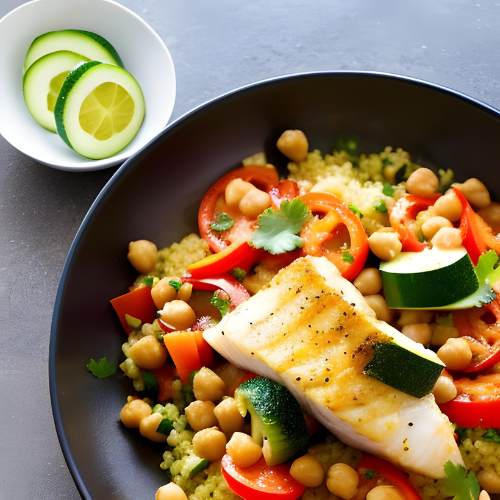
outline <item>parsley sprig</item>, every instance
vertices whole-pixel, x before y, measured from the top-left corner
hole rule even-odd
[[[442,488],[442,492],[447,496],[453,497],[453,500],[477,500],[480,492],[480,486],[478,480],[472,471],[467,475],[465,468],[461,465],[454,465],[451,461],[447,461],[444,467],[447,477],[441,480]]]
[[[110,376],[116,373],[117,369],[116,365],[110,362],[104,357],[97,362],[93,359],[90,360],[90,363],[86,365],[87,370],[92,373],[95,377],[100,378],[105,378]]]

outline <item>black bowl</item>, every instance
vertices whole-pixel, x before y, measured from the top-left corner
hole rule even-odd
[[[84,498],[97,500],[120,499],[153,499],[157,488],[166,482],[165,472],[159,468],[163,446],[156,446],[141,438],[137,430],[127,430],[119,423],[119,412],[132,388],[130,381],[119,374],[101,381],[90,375],[85,368],[90,359],[105,357],[117,363],[121,360],[120,345],[127,340],[109,303],[110,299],[125,292],[136,274],[125,258],[129,241],[143,238],[155,241],[161,248],[197,229],[197,208],[206,189],[224,173],[238,166],[243,158],[265,149],[270,161],[284,167],[285,159],[278,154],[274,144],[283,130],[296,127],[306,132],[311,148],[330,151],[333,137],[340,133],[357,133],[368,152],[377,151],[387,145],[405,148],[420,162],[438,168],[453,168],[458,179],[474,175],[486,182],[494,195],[500,195],[500,186],[495,183],[500,132],[500,114],[492,108],[445,88],[406,78],[382,74],[331,72],[278,78],[238,90],[199,108],[174,123],[119,169],[97,198],[77,234],[64,268],[54,310],[50,351],[50,387],[55,423],[63,451],[78,488]]]

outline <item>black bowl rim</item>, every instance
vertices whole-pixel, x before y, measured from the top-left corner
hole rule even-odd
[[[49,386],[52,410],[57,434],[61,448],[69,469],[80,495],[86,500],[93,500],[75,462],[66,437],[61,416],[57,391],[56,368],[55,364],[57,352],[58,323],[62,310],[61,304],[66,285],[66,280],[72,265],[72,260],[92,221],[93,217],[118,187],[119,181],[139,161],[153,149],[155,143],[159,138],[172,134],[186,122],[195,119],[197,115],[216,107],[236,94],[244,95],[253,91],[257,88],[271,86],[283,81],[320,78],[336,76],[341,77],[373,77],[382,79],[397,80],[413,85],[422,86],[441,93],[450,94],[500,119],[500,111],[493,107],[474,98],[445,86],[406,76],[382,72],[366,71],[320,71],[301,73],[279,76],[249,84],[235,89],[200,105],[178,118],[159,133],[146,145],[123,163],[113,175],[103,188],[89,209],[76,234],[69,251],[63,269],[57,291],[52,319],[49,353]]]

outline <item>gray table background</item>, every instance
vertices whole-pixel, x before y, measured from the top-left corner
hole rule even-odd
[[[284,74],[320,70],[374,70],[411,76],[447,86],[500,108],[500,1],[430,0],[252,0],[119,0],[145,19],[162,38],[171,52],[177,72],[177,97],[172,120],[200,104],[244,84]],[[55,499],[80,499],[66,465],[58,442],[51,413],[48,383],[48,352],[52,311],[61,270],[74,236],[88,209],[115,169],[80,174],[57,171],[38,164],[21,154],[0,137],[0,500]],[[0,18],[24,2],[20,0],[0,0]]]

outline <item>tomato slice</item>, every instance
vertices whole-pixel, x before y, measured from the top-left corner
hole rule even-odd
[[[292,180],[287,179],[280,182],[277,187],[271,188],[268,193],[271,199],[271,206],[274,210],[278,210],[282,202],[286,200],[292,200],[299,196],[299,188],[296,182]]]
[[[233,179],[240,178],[255,185],[259,188],[267,192],[278,185],[279,179],[276,169],[262,166],[246,166],[228,173],[211,186],[205,195],[201,203],[198,215],[198,222],[201,237],[207,242],[213,252],[219,252],[225,249],[232,243],[241,243],[250,239],[256,220],[243,216],[239,211],[226,205],[224,195],[226,187]],[[224,212],[231,216],[235,222],[231,229],[219,233],[212,230],[211,226],[216,220],[218,215]]]
[[[221,463],[223,475],[229,486],[234,493],[246,500],[296,500],[303,494],[306,488],[295,480],[290,474],[289,470],[290,466],[285,464],[281,464],[269,467],[262,456],[256,464],[243,469],[236,466],[233,462],[230,456],[226,454],[222,459]]]
[[[485,243],[481,237],[481,233],[478,226],[478,220],[479,216],[477,216],[463,194],[458,189],[454,188],[452,189],[462,205],[462,215],[459,227],[461,231],[463,241],[463,245],[467,251],[474,265],[476,265],[481,254],[486,253],[488,249]]]
[[[386,479],[401,490],[406,500],[421,500],[419,495],[416,489],[410,482],[406,474],[392,464],[380,458],[367,454],[363,454],[357,468],[359,474],[362,474],[361,470],[375,470],[378,474]]]
[[[476,308],[453,312],[452,314],[454,327],[456,327],[461,337],[467,341],[471,349],[473,355],[470,364],[461,372],[470,373],[485,370],[500,362],[500,301],[497,297],[494,301],[481,308]],[[493,322],[488,321],[491,317]]]
[[[151,287],[146,286],[120,296],[110,301],[117,314],[126,333],[131,333],[133,329],[127,322],[125,318],[125,313],[144,322],[152,323],[156,317],[157,309],[151,297]]]
[[[200,278],[216,275],[227,272],[237,267],[242,269],[247,272],[253,264],[257,261],[260,254],[259,250],[250,246],[246,241],[239,244],[232,244],[219,252],[208,256],[201,260],[189,266],[187,270],[193,277]]]
[[[314,215],[323,215],[323,218],[314,217],[307,222],[302,229],[300,236],[304,244],[303,250],[306,254],[314,256],[326,256],[338,269],[344,278],[352,281],[361,272],[369,252],[368,238],[360,220],[342,200],[333,194],[325,193],[309,193],[300,197]],[[344,243],[350,247],[345,248]]]
[[[392,228],[398,232],[402,245],[402,251],[407,252],[420,252],[427,248],[428,244],[424,242],[420,242],[417,237],[416,224],[416,217],[419,212],[426,210],[436,202],[440,195],[426,197],[410,194],[398,200],[390,212],[389,217]]]
[[[462,427],[475,427],[500,428],[500,374],[489,374],[487,375],[478,375],[474,380],[467,378],[462,378],[454,381],[457,391],[457,397],[449,402],[439,405],[442,412],[447,415],[450,421]]]

